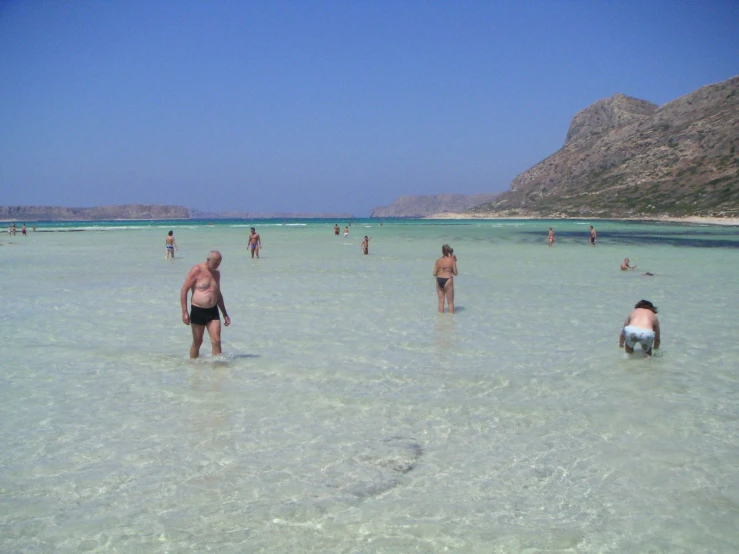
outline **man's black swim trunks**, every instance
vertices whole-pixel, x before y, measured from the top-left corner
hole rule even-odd
[[[191,305],[190,320],[191,324],[202,325],[206,325],[211,321],[216,320],[220,320],[219,310],[217,305],[210,308],[203,308],[195,305]]]

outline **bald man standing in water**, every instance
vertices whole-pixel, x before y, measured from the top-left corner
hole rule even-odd
[[[223,297],[220,288],[220,273],[218,268],[222,260],[221,252],[213,250],[208,255],[206,262],[194,266],[189,272],[181,289],[182,322],[192,328],[193,342],[190,349],[190,358],[198,358],[206,327],[207,328],[212,347],[212,356],[222,355],[221,344],[221,324],[219,310],[223,314],[225,325],[230,325],[230,318],[227,314]],[[190,291],[192,292],[191,301],[191,310],[189,314],[187,308],[187,298]]]

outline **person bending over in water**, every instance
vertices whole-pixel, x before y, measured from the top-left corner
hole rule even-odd
[[[625,352],[629,354],[633,353],[635,344],[637,343],[641,344],[642,350],[650,357],[652,353],[652,348],[659,349],[661,340],[659,322],[657,316],[657,309],[650,301],[644,300],[640,300],[636,305],[624,322],[624,326],[619,337],[619,347],[625,347]]]
[[[223,314],[226,326],[230,325],[230,318],[227,313],[220,287],[220,273],[218,268],[222,260],[220,252],[214,250],[210,252],[205,263],[198,264],[190,270],[181,289],[182,321],[192,329],[193,342],[190,349],[190,358],[198,358],[206,327],[212,344],[212,356],[221,355],[221,324],[219,310]],[[187,298],[190,291],[192,292],[190,314],[187,310]]]
[[[449,309],[449,313],[455,313],[454,300],[454,295],[453,276],[458,275],[456,258],[451,247],[446,244],[442,246],[442,257],[437,260],[434,267],[433,274],[436,279],[436,287],[439,303],[438,312],[444,313],[444,306],[445,298]]]
[[[629,258],[625,258],[623,262],[620,267],[621,270],[624,271],[637,268],[636,264],[635,266],[630,265],[630,261]]]

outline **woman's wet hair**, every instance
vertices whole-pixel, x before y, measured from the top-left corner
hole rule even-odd
[[[449,255],[453,252],[452,248],[447,244],[444,244],[442,247],[442,253],[444,256],[448,256]]]
[[[650,310],[654,313],[656,314],[657,312],[657,307],[654,306],[650,301],[641,299],[635,306],[635,309],[646,309]]]

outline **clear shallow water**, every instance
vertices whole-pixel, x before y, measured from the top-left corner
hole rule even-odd
[[[250,222],[64,224],[53,230],[88,229],[84,232],[31,232],[27,238],[1,236],[0,411],[0,552],[561,552],[732,551],[739,542],[739,364],[737,278],[739,259],[738,229],[598,222],[599,246],[587,247],[587,222],[498,221],[494,222],[355,222],[349,239],[332,236],[333,221],[284,225],[256,223],[265,247],[260,261],[248,258],[245,246]],[[223,330],[225,359],[187,359],[191,332],[180,322],[179,289],[190,266],[203,261],[211,247],[222,251],[223,292],[233,325]],[[626,357],[616,344],[620,327],[633,304],[644,297],[659,306],[664,345],[655,358]],[[459,256],[455,315],[437,315],[432,266],[447,241]],[[164,237],[171,227],[180,247],[177,260],[164,262]],[[617,268],[627,255],[640,269],[625,273]],[[368,257],[359,248],[363,234],[373,235]],[[555,225],[557,244],[546,248],[548,225]]]

